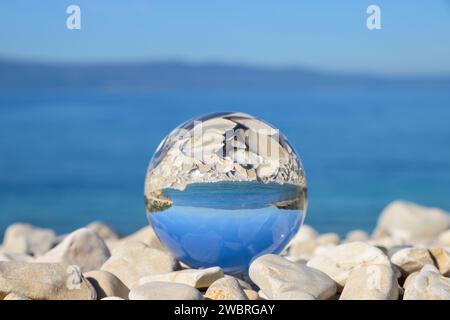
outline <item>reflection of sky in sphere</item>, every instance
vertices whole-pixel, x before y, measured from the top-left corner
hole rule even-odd
[[[280,253],[292,237],[298,230],[304,218],[304,210],[290,210],[280,209],[271,203],[291,199],[299,196],[298,187],[290,185],[280,185],[276,184],[266,185],[256,182],[233,182],[217,183],[189,185],[185,191],[167,190],[166,195],[172,199],[174,205],[168,209],[163,211],[149,214],[149,219],[159,238],[175,255],[180,260],[192,267],[200,267],[221,266],[227,273],[237,273],[244,272],[253,258],[266,253]]]

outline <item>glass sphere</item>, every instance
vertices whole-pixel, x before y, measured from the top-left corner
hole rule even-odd
[[[193,268],[220,266],[226,273],[235,274],[246,272],[252,259],[264,254],[281,252],[296,233],[303,222],[307,205],[307,186],[304,171],[299,157],[287,140],[277,129],[265,122],[247,114],[226,112],[211,114],[190,120],[176,128],[161,142],[149,164],[145,182],[145,202],[148,219],[161,242],[182,262]]]

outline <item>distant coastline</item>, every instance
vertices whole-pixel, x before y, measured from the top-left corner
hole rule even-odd
[[[140,63],[130,63],[70,64],[38,62],[17,61],[0,58],[0,90],[39,90],[51,89],[55,90],[64,89],[136,91],[208,88],[235,88],[256,89],[263,88],[286,89],[319,88],[390,87],[395,86],[422,87],[426,86],[437,87],[450,87],[450,75],[446,76],[409,77],[405,76],[388,76],[365,74],[328,72],[305,68],[279,68],[247,65],[241,64],[207,63],[203,64],[173,61]]]

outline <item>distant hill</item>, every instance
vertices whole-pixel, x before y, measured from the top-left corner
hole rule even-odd
[[[450,86],[450,77],[407,78],[403,77],[385,77],[370,75],[330,73],[298,68],[270,68],[253,66],[222,64],[194,64],[178,62],[158,62],[135,64],[72,64],[68,65],[24,62],[16,62],[5,60],[0,60],[0,89],[66,89],[121,90],[148,90],[194,88],[305,88],[326,87],[415,85]]]

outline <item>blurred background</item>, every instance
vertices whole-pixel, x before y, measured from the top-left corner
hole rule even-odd
[[[392,200],[402,199],[450,210],[450,2],[445,0],[425,1],[266,1],[260,0],[196,1],[80,1],[16,1],[0,2],[0,235],[12,222],[27,222],[64,233],[96,220],[107,222],[125,234],[147,225],[143,197],[143,182],[148,163],[159,142],[175,127],[186,120],[204,113],[223,111],[243,111],[262,118],[280,129],[295,147],[303,160],[309,183],[309,207],[306,222],[322,232],[344,233],[355,228],[371,231],[381,210]],[[81,8],[81,30],[68,30],[66,8],[73,3]],[[366,8],[373,3],[381,8],[381,30],[368,30]]]

